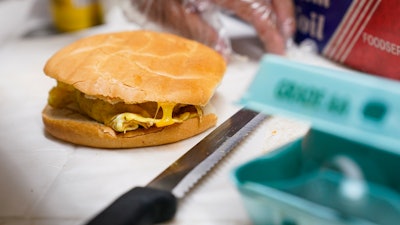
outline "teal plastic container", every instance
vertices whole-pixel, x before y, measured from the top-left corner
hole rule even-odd
[[[334,70],[301,64],[278,56],[266,55],[261,62],[260,68],[248,90],[241,100],[241,104],[253,109],[271,114],[284,115],[306,120],[311,123],[311,128],[306,135],[268,154],[245,163],[234,169],[232,176],[234,182],[242,196],[245,207],[254,224],[299,225],[341,225],[345,224],[358,225],[387,225],[400,224],[400,103],[400,84],[395,81],[356,72]]]

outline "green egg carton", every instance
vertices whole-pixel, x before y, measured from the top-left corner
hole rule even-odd
[[[400,224],[400,103],[400,82],[352,71],[322,68],[303,64],[277,56],[265,55],[261,62],[259,71],[240,103],[249,108],[271,114],[278,114],[310,121],[311,127],[306,135],[270,153],[240,165],[233,170],[232,178],[240,193],[248,213],[254,224],[301,225],[325,224],[330,225],[385,225]]]

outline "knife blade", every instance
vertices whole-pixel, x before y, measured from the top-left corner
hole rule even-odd
[[[135,225],[154,224],[167,221],[173,218],[177,210],[178,200],[182,197],[208,172],[245,137],[263,121],[268,117],[267,115],[244,108],[242,108],[213,131],[173,163],[147,185],[143,187],[135,187],[119,197],[111,204],[89,221],[86,225],[123,225],[128,224]]]

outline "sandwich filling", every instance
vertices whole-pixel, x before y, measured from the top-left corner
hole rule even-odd
[[[125,132],[135,130],[141,128],[147,129],[151,127],[163,127],[182,122],[191,118],[201,118],[203,114],[203,110],[200,106],[183,104],[168,102],[149,102],[134,104],[126,104],[121,101],[111,102],[93,96],[89,96],[81,92],[70,85],[58,81],[57,86],[56,86],[49,92],[48,104],[55,108],[66,108],[85,115],[96,121],[112,128],[117,132]]]

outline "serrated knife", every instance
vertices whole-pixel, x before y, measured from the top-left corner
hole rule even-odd
[[[178,199],[182,198],[191,188],[227,154],[245,137],[264,120],[269,116],[243,108],[237,112],[218,127],[172,164],[146,186],[133,188],[118,198],[109,206],[89,221],[86,225],[137,225],[154,224],[167,221],[173,218],[176,212],[178,203]]]

